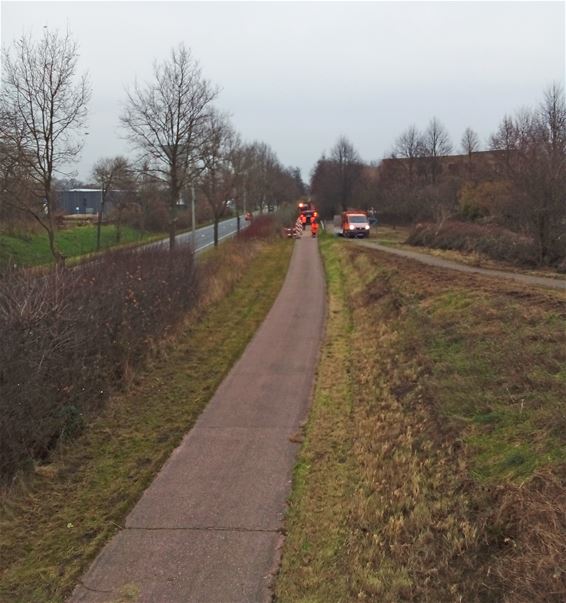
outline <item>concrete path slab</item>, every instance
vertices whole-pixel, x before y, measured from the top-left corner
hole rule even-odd
[[[294,462],[296,447],[289,440],[290,430],[233,428],[212,429],[200,426],[191,433],[184,446],[178,449],[171,459],[166,471],[162,471],[127,519],[126,528],[191,528],[195,526],[202,528],[230,528],[244,530],[278,530],[281,524],[281,517],[287,496],[288,484],[286,480],[281,480],[281,475],[287,476],[288,468]],[[271,512],[273,507],[278,507],[281,512]]]
[[[325,290],[323,272],[316,241],[306,236],[296,242],[287,277],[277,300],[243,355],[220,386],[204,412],[127,518],[125,528],[116,535],[97,558],[72,595],[70,602],[107,603],[125,600],[141,603],[220,603],[269,601],[271,576],[276,566],[280,533],[298,445],[294,438],[307,414],[321,341],[325,314]]]
[[[83,582],[91,591],[79,585],[72,600],[96,603],[164,603],[183,602],[222,603],[246,601],[265,601],[269,586],[274,555],[280,536],[272,532],[253,532],[193,530],[125,530],[104,549]]]

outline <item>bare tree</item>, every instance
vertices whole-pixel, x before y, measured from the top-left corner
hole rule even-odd
[[[516,135],[517,131],[513,120],[510,116],[505,115],[500,124],[496,133],[491,136],[489,144],[490,150],[495,151],[501,151],[504,155],[506,166],[509,168],[511,156],[516,146]]]
[[[433,116],[423,138],[424,149],[430,168],[430,172],[432,184],[436,185],[440,170],[440,158],[450,154],[452,150],[452,145],[450,141],[449,136],[445,128],[437,118]]]
[[[238,179],[240,175],[236,170],[236,163],[238,156],[239,140],[226,115],[215,111],[208,116],[202,151],[203,168],[199,178],[199,187],[207,201],[212,211],[214,223],[214,245],[218,246],[218,229],[219,221],[224,215],[231,201],[235,198]]]
[[[538,245],[540,263],[549,263],[562,256],[566,247],[564,228],[566,221],[566,202],[564,194],[566,187],[566,102],[563,89],[557,85],[553,85],[545,92],[544,99],[536,110],[524,110],[519,112],[514,119],[505,117],[498,131],[492,138],[492,143],[505,152],[502,157],[505,175],[513,185],[515,192],[516,208],[523,217],[526,226]]]
[[[101,189],[101,200],[100,209],[98,213],[97,228],[97,238],[96,249],[100,250],[100,245],[101,227],[105,208],[108,196],[111,192],[120,189],[127,189],[120,192],[126,195],[133,184],[133,170],[130,164],[126,158],[122,156],[117,156],[113,158],[107,158],[99,160],[95,165],[93,169],[93,178]],[[116,231],[116,236],[117,242],[120,242],[121,211],[122,204],[118,200],[119,210],[119,219]]]
[[[461,146],[464,153],[468,155],[470,163],[472,159],[472,154],[478,151],[480,147],[480,143],[479,138],[476,132],[468,127],[464,132],[461,141]]]
[[[201,153],[206,122],[210,118],[211,105],[218,93],[217,89],[203,78],[199,64],[192,56],[190,51],[182,44],[172,51],[168,60],[154,65],[154,80],[142,86],[135,84],[133,91],[128,93],[127,106],[120,120],[130,140],[141,152],[143,161],[147,162],[151,172],[167,185],[169,193],[169,231],[170,249],[175,246],[177,209],[181,192],[196,175]]]
[[[20,152],[19,145],[14,142],[12,138],[14,132],[11,125],[11,116],[0,108],[0,220],[3,225],[16,223],[20,220],[33,219],[27,212],[13,211],[18,204],[24,207],[31,205],[30,194],[33,188],[29,167],[26,163],[20,160]]]
[[[257,208],[262,212],[267,204],[273,200],[274,191],[273,186],[276,175],[281,168],[279,161],[276,154],[270,146],[264,142],[254,141],[253,143],[244,146],[243,152],[244,156],[242,168],[246,175],[246,186],[249,198],[252,200],[252,205]]]
[[[406,160],[402,163],[407,166],[407,170],[410,182],[413,182],[415,177],[415,169],[417,160],[424,155],[424,143],[422,134],[418,130],[415,125],[412,125],[397,138],[392,153],[393,158],[398,158]]]
[[[32,216],[47,231],[51,253],[59,265],[65,261],[57,247],[55,238],[56,228],[55,218],[56,202],[53,186],[54,175],[75,160],[83,144],[76,136],[77,132],[85,123],[90,90],[86,75],[77,76],[78,46],[69,33],[62,34],[46,30],[38,43],[25,36],[15,42],[12,48],[4,53],[3,60],[4,64],[0,100],[2,110],[8,117],[4,122],[1,133],[2,141],[10,151],[14,153],[15,162],[29,174],[34,187],[30,202],[22,202],[22,198],[11,197],[11,202],[15,208]]]
[[[338,180],[339,200],[340,205],[343,211],[347,210],[353,199],[354,188],[360,179],[363,165],[359,155],[351,143],[345,136],[341,136],[332,149],[330,153],[330,160],[334,163],[336,176]]]
[[[266,206],[280,204],[296,200],[305,189],[298,168],[290,169],[283,167],[275,152],[266,143],[255,141],[237,146],[237,150],[233,155],[233,167],[238,176],[236,180],[236,193],[235,202],[242,209],[245,201],[246,209],[258,208],[262,212]]]
[[[167,221],[166,215],[164,220],[161,219],[161,208],[167,208],[164,198],[167,194],[163,190],[164,185],[163,182],[155,178],[151,171],[147,162],[143,162],[133,170],[136,175],[136,188],[135,203],[137,206],[139,214],[139,228],[144,232],[150,229],[162,231],[166,227]]]

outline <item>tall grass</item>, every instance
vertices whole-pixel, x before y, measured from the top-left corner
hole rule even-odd
[[[557,294],[530,290],[513,284],[443,271],[389,255],[345,245],[326,237],[320,243],[328,277],[329,313],[314,399],[295,477],[286,529],[286,539],[276,593],[277,601],[471,602],[524,603],[566,601],[566,574],[563,569],[566,552],[566,451],[564,403],[566,331],[564,302]]]

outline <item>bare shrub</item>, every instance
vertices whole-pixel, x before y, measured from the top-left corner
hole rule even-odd
[[[262,215],[255,218],[248,227],[240,231],[237,238],[241,240],[258,239],[264,239],[275,235],[277,231],[277,226],[273,217],[269,215]]]
[[[6,273],[0,282],[0,455],[0,476],[7,477],[32,460],[44,458],[59,439],[79,432],[87,415],[102,404],[111,389],[120,385],[132,370],[144,362],[150,342],[166,333],[198,300],[198,284],[192,256],[188,248],[180,248],[169,257],[165,250],[155,248],[150,250],[109,253],[99,260],[73,270],[57,270],[39,278],[23,271]]]
[[[414,227],[406,241],[407,244],[442,249],[448,249],[466,252],[478,252],[494,259],[506,261],[517,265],[536,266],[538,262],[537,248],[532,238],[518,234],[504,228],[493,225],[482,225],[452,221],[448,221],[440,226],[433,224],[418,224]]]

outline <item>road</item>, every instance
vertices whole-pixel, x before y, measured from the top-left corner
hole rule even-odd
[[[213,224],[196,229],[196,254],[204,250],[213,245]],[[237,218],[229,218],[219,223],[219,241],[235,235],[237,231]],[[181,233],[175,238],[179,244],[183,245],[192,243],[192,232]],[[162,240],[145,245],[140,249],[145,249],[155,247],[168,247],[170,239],[166,238]],[[242,217],[240,221],[241,230],[249,225]]]
[[[203,413],[126,519],[125,525],[105,547],[74,591],[69,603],[97,603],[129,600],[128,594],[138,603],[243,603],[272,601],[271,583],[278,564],[283,519],[298,447],[296,436],[308,412],[322,337],[325,314],[325,288],[323,271],[316,240],[305,234],[295,245],[289,269],[281,292],[263,323],[241,357],[219,387]]]

